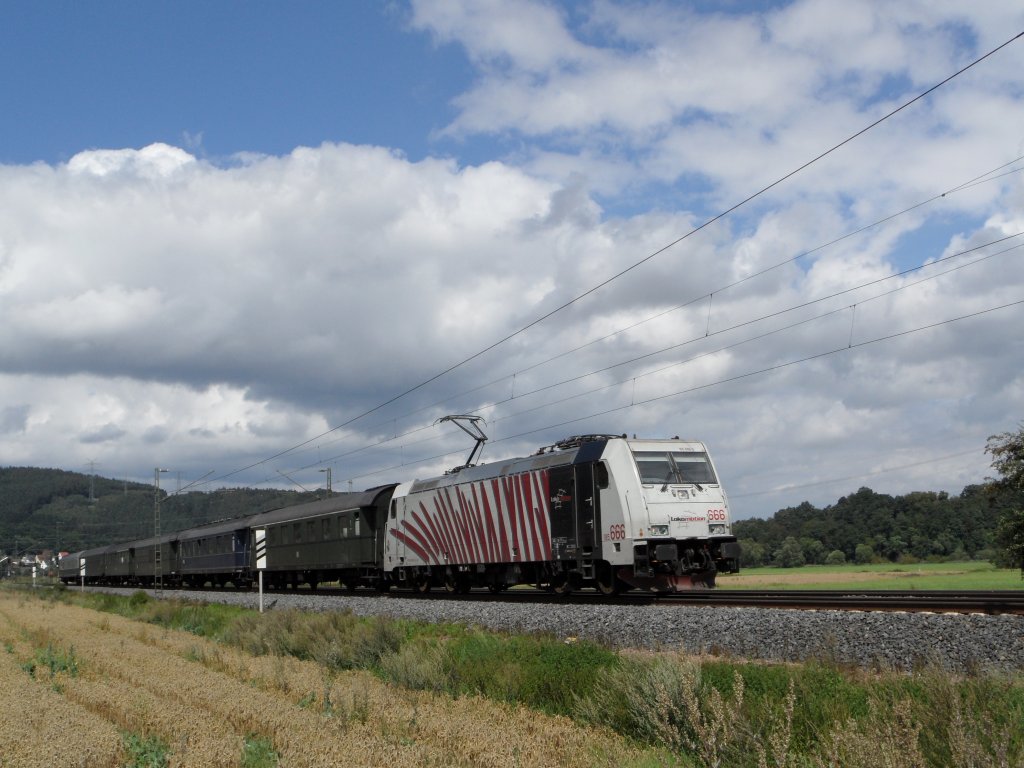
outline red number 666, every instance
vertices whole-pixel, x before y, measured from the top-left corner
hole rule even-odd
[[[707,517],[709,521],[726,521],[727,517],[726,511],[723,509],[712,509],[707,511]]]

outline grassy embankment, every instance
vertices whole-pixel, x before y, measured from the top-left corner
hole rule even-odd
[[[139,593],[132,597],[55,592],[49,601],[0,592],[0,637],[7,654],[0,667],[6,690],[31,690],[82,723],[55,729],[47,743],[63,746],[59,754],[83,754],[64,738],[95,731],[93,765],[338,765],[699,766],[1024,766],[1024,680],[1020,676],[955,678],[933,668],[907,674],[847,670],[825,662],[801,665],[774,665],[666,654],[619,653],[570,638],[505,636],[470,627],[279,611],[261,615],[234,607],[154,601]],[[27,763],[6,754],[35,723],[16,718],[0,726],[2,765],[62,765],[60,759]]]
[[[722,589],[848,589],[852,587],[883,590],[900,589],[941,590],[1003,590],[1024,589],[1024,582],[1019,569],[998,569],[990,563],[981,561],[943,563],[842,565],[838,566],[806,566],[788,569],[769,567],[745,569],[738,574],[725,574],[720,576],[716,584]]]

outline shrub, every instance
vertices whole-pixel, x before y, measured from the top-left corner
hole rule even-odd
[[[618,731],[651,744],[664,744],[674,751],[688,753],[705,766],[735,765],[747,754],[741,734],[745,688],[743,678],[736,671],[728,697],[715,687],[702,685],[700,665],[680,658],[662,657],[644,660],[626,656],[615,666],[601,671],[597,685],[590,695],[576,699],[576,715],[587,722],[610,725]],[[785,749],[788,750],[788,732],[785,738]]]
[[[585,695],[594,687],[600,670],[613,664],[616,658],[614,652],[590,642],[565,642],[557,639],[532,636],[515,636],[507,637],[485,632],[474,632],[447,641],[445,661],[448,665],[446,673],[453,694],[478,693],[501,701],[520,702],[550,713],[569,714],[574,706],[574,694]]]
[[[446,670],[449,666],[445,649],[436,643],[411,642],[406,644],[395,652],[382,657],[380,661],[380,670],[383,677],[390,682],[415,690],[425,690],[440,692],[449,689],[449,680]]]
[[[840,550],[832,550],[825,559],[825,564],[832,566],[845,564],[846,560],[845,554]]]
[[[874,560],[875,556],[874,550],[869,544],[858,544],[855,550],[855,562],[858,564],[866,564],[870,563]]]

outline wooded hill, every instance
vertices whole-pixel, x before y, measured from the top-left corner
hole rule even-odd
[[[914,492],[899,497],[876,493],[865,487],[821,510],[808,502],[779,511],[769,519],[752,519],[735,522],[734,529],[743,549],[741,566],[773,565],[792,567],[800,565],[849,562],[996,559],[995,532],[1001,511],[1016,501],[990,485],[969,485],[957,497],[941,492]]]
[[[53,469],[0,467],[0,554],[35,554],[45,550],[77,551],[101,545],[144,538],[154,534],[154,488],[152,484],[130,482]],[[316,494],[275,489],[240,488],[168,495],[168,490],[161,488],[161,532],[169,532],[205,523],[300,503],[317,498]]]

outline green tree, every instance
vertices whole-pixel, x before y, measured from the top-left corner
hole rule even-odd
[[[1007,563],[1019,564],[1024,577],[1024,423],[1017,431],[990,436],[985,451],[992,456],[992,466],[1001,477],[990,482],[992,494],[1002,508],[997,527],[997,543],[1002,549]]]
[[[774,561],[780,566],[785,568],[798,567],[803,566],[806,562],[800,542],[794,537],[787,537],[783,542],[781,546],[774,554]]]
[[[846,560],[845,554],[840,550],[834,550],[829,553],[825,561],[825,565],[841,565],[845,564]]]
[[[866,564],[872,562],[875,554],[873,548],[867,544],[863,543],[856,546],[855,555],[855,561],[859,564]]]
[[[757,567],[765,565],[767,561],[767,553],[765,547],[758,542],[752,539],[743,539],[739,541],[741,553],[740,558],[741,567]]]
[[[805,562],[809,564],[820,564],[824,563],[828,551],[821,541],[808,537],[801,537],[799,541],[803,554]]]

